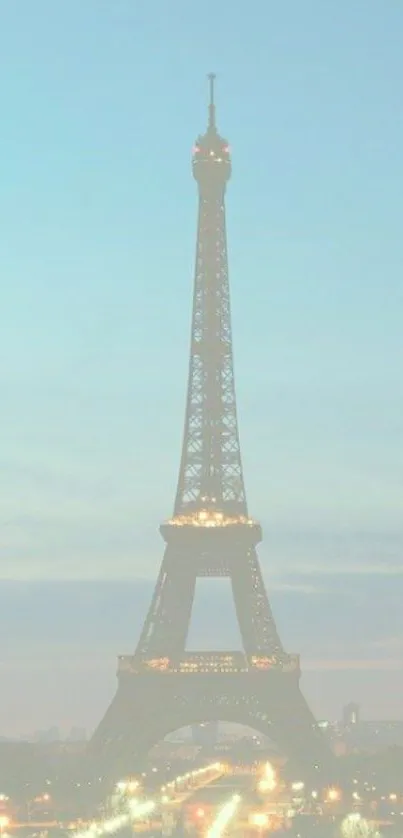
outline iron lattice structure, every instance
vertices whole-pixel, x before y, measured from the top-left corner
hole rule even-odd
[[[264,655],[284,659],[285,655],[277,633],[256,554],[255,545],[260,539],[260,526],[248,516],[239,440],[234,375],[225,213],[225,190],[232,171],[228,141],[219,135],[216,125],[214,97],[214,77],[210,77],[209,118],[207,132],[198,138],[193,149],[193,174],[198,184],[199,208],[188,387],[184,434],[178,484],[173,519],[161,528],[167,546],[154,595],[137,650],[141,658],[167,657],[176,661],[184,652],[194,596],[197,576],[230,576],[244,648],[248,655]]]
[[[206,505],[206,500],[230,515],[247,515],[247,509],[239,440],[234,379],[225,208],[225,189],[231,174],[230,150],[227,140],[219,136],[216,126],[213,92],[213,78],[211,78],[211,99],[209,109],[209,123],[207,133],[199,137],[193,149],[193,173],[199,188],[198,226],[187,403],[182,455],[175,506],[175,516]]]
[[[225,215],[225,190],[232,171],[229,144],[217,131],[214,98],[214,79],[211,75],[208,130],[195,143],[192,166],[199,192],[199,210],[188,389],[182,455],[173,517],[159,528],[167,545],[154,593],[135,654],[119,657],[117,694],[94,736],[90,749],[93,754],[102,753],[110,767],[123,757],[130,758],[124,765],[130,771],[133,754],[141,754],[172,729],[200,721],[225,720],[251,725],[278,741],[283,748],[302,762],[318,765],[326,759],[327,748],[299,689],[299,658],[285,653],[276,628],[255,549],[261,538],[261,526],[248,515],[239,441],[234,380]],[[243,652],[185,652],[197,577],[229,577],[243,644]]]

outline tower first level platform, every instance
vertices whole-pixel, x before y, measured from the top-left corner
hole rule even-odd
[[[281,657],[260,655],[248,655],[240,651],[198,651],[184,653],[176,659],[165,657],[142,659],[135,655],[122,655],[118,657],[118,679],[123,681],[133,675],[147,675],[152,679],[156,689],[171,675],[181,675],[193,678],[210,674],[220,674],[241,676],[248,674],[248,683],[251,676],[257,678],[257,685],[261,678],[269,674],[280,673],[291,675],[298,680],[300,676],[300,663],[298,654],[289,654]]]

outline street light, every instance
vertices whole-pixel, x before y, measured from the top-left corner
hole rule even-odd
[[[11,821],[9,817],[6,815],[0,815],[0,835],[3,836],[4,831],[9,825]]]
[[[327,796],[327,801],[330,802],[336,802],[340,800],[341,794],[340,790],[334,787],[328,789]]]
[[[264,773],[262,778],[258,784],[258,790],[264,793],[272,791],[276,788],[277,783],[276,778],[276,774],[274,769],[270,762],[267,762],[264,767]]]
[[[269,821],[267,814],[260,812],[256,812],[251,815],[250,821],[251,825],[261,828],[266,827]]]
[[[256,828],[258,830],[258,834],[262,835],[263,830],[268,828],[269,824],[269,819],[267,814],[263,812],[257,812],[252,814],[249,821],[251,826]]]
[[[293,791],[302,791],[306,785],[301,781],[297,782],[293,782],[291,787]]]

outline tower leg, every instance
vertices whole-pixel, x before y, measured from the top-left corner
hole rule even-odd
[[[97,772],[115,781],[139,770],[146,760],[148,751],[168,734],[184,726],[205,722],[229,722],[249,726],[271,739],[290,760],[296,780],[310,781],[331,774],[333,757],[299,689],[298,676],[275,672],[238,675],[223,674],[177,675],[129,675],[120,679],[118,691],[106,715],[90,743],[90,754],[97,761]]]
[[[255,548],[250,548],[245,557],[245,552],[240,552],[238,559],[233,565],[234,570],[231,575],[232,588],[237,617],[244,648],[247,655],[256,655],[275,656],[280,659],[284,654],[281,642],[278,636],[274,620],[265,588]]]
[[[179,658],[186,646],[195,592],[196,577],[194,567],[187,552],[168,546],[166,549],[153,598],[138,645],[136,654],[140,657],[155,658],[167,656],[171,659]]]

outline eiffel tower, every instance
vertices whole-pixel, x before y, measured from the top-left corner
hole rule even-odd
[[[278,634],[255,550],[262,537],[260,524],[248,514],[240,450],[234,382],[224,194],[232,171],[229,143],[217,132],[214,96],[214,75],[209,75],[210,95],[207,132],[198,138],[193,149],[192,171],[198,186],[199,206],[189,373],[183,447],[173,517],[159,527],[166,546],[156,587],[135,654],[118,658],[118,691],[91,742],[90,751],[103,759],[104,771],[120,776],[131,772],[152,746],[170,732],[186,725],[215,720],[238,722],[269,736],[302,770],[320,771],[331,755],[299,688],[300,671],[299,656],[285,652]],[[198,577],[229,577],[244,651],[187,652],[186,644],[196,583]]]

